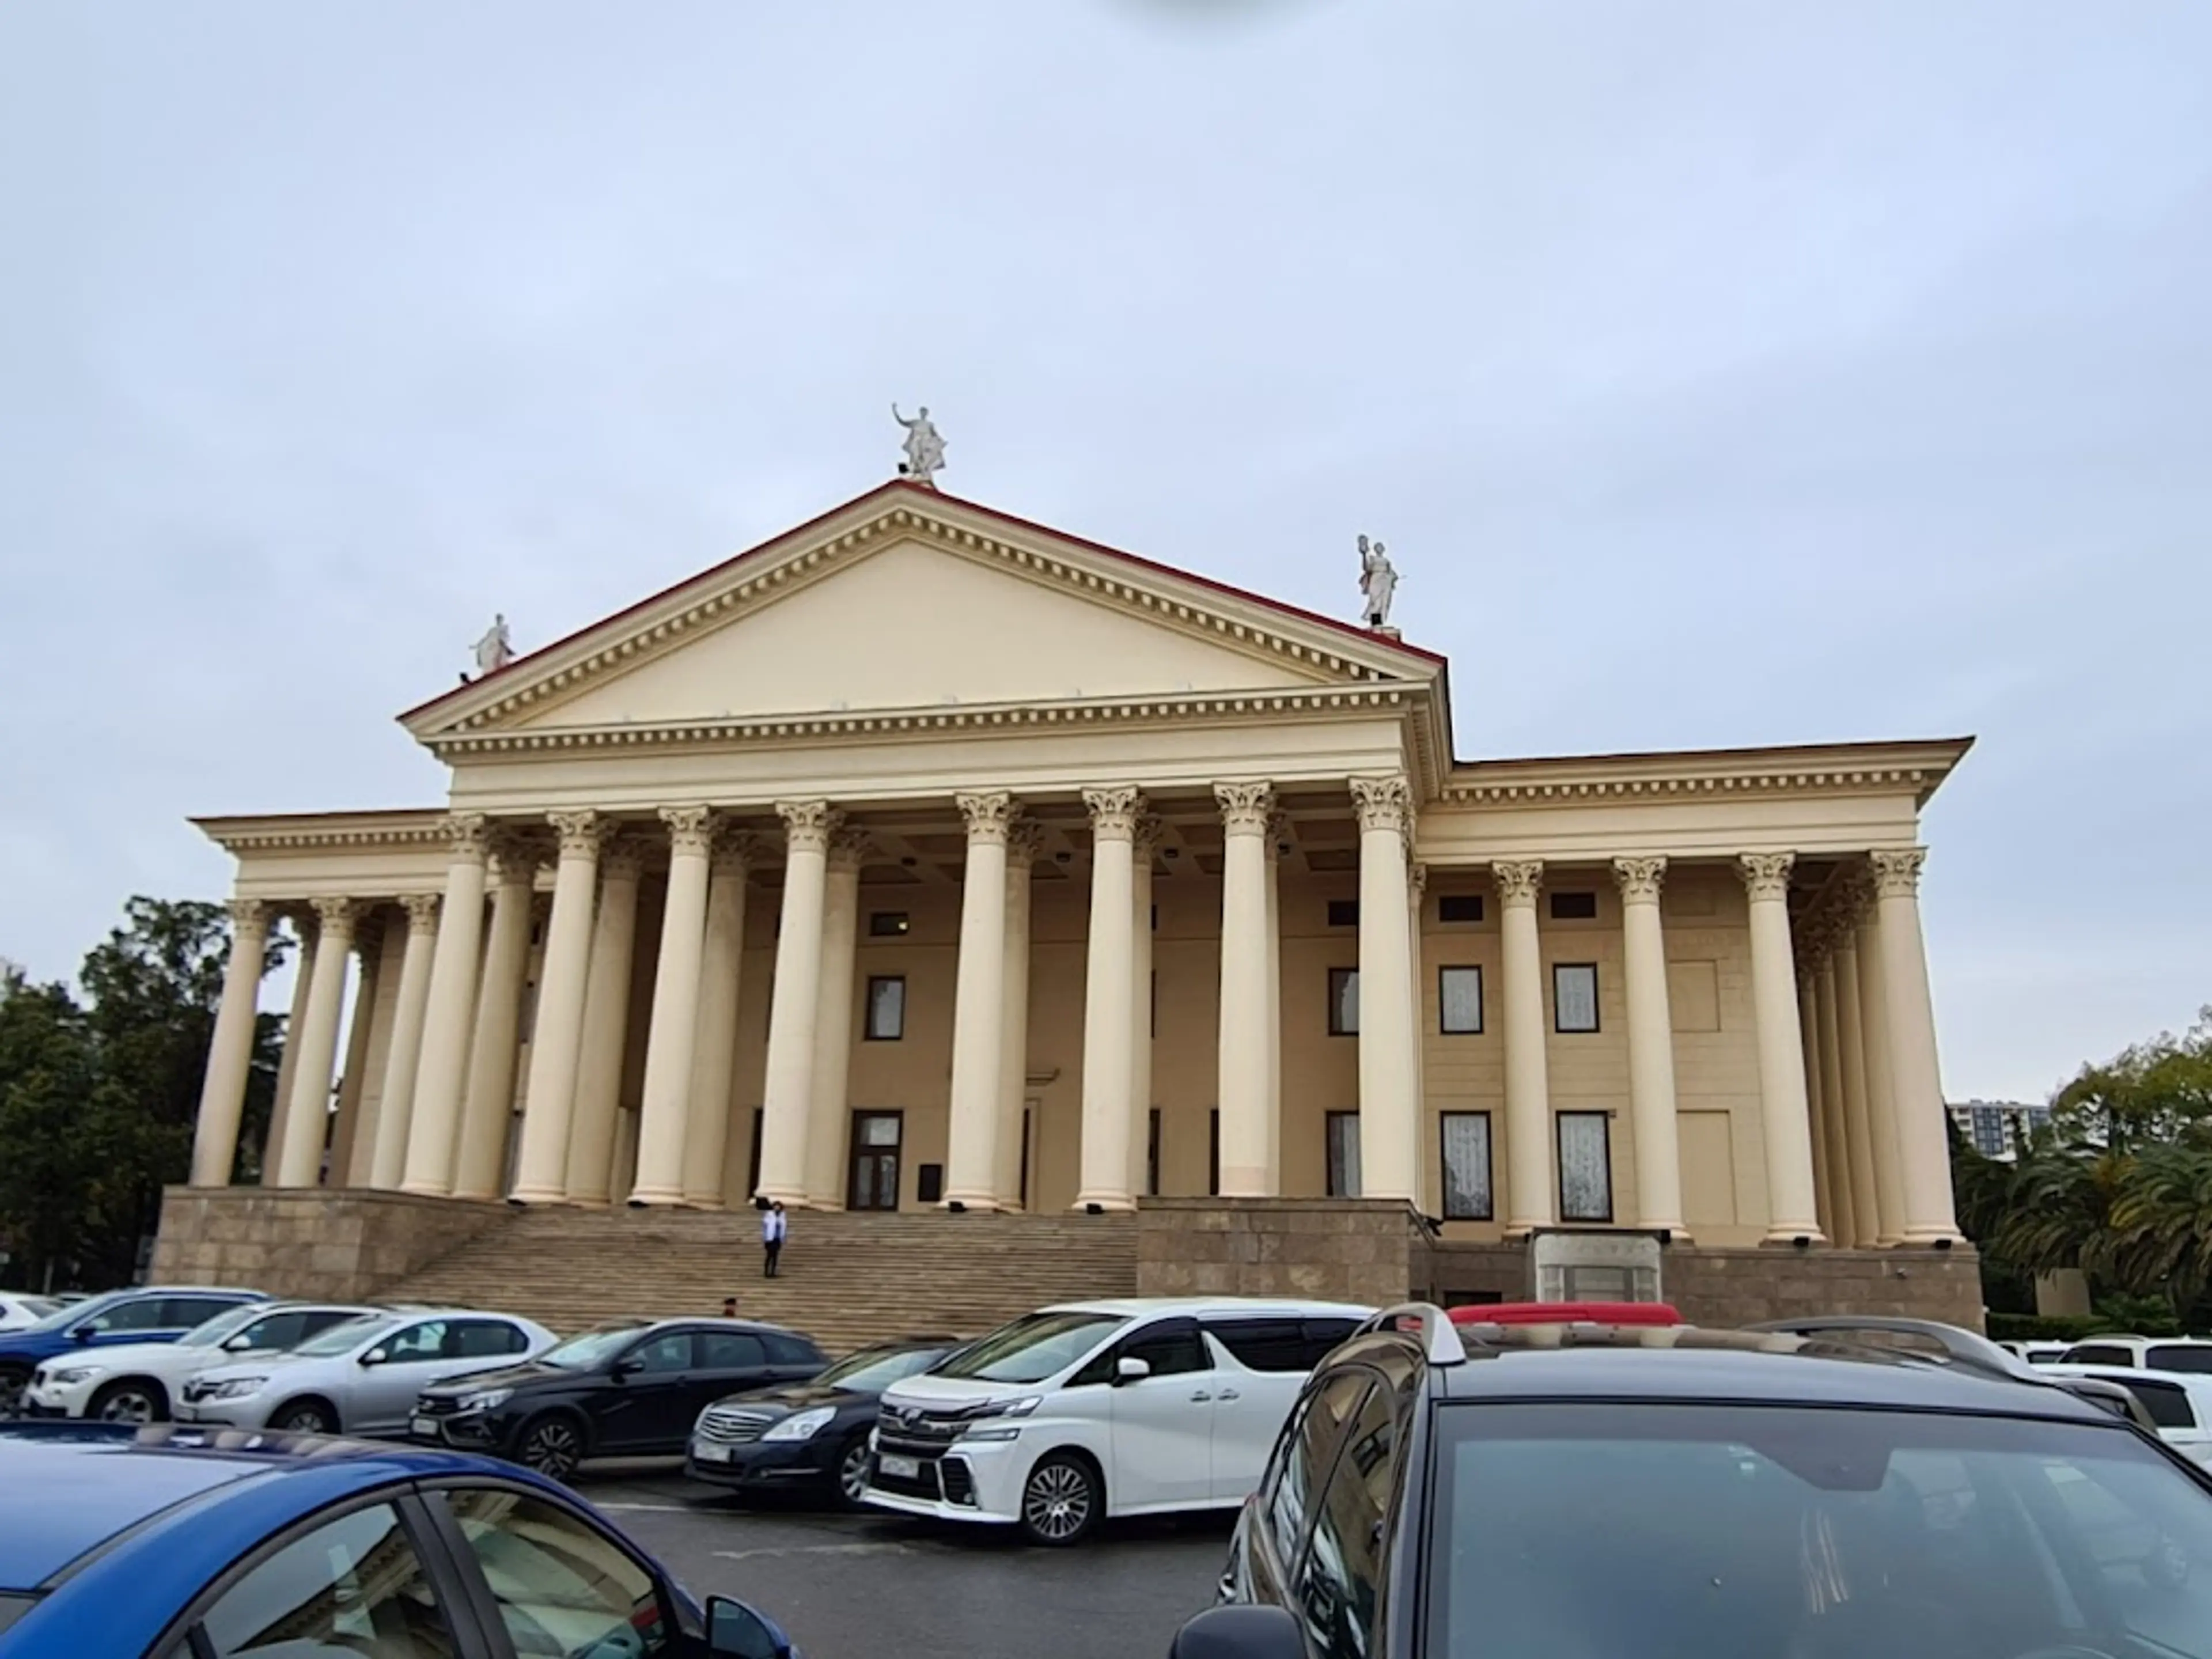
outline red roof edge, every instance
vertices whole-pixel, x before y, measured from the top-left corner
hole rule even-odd
[[[579,628],[480,678],[442,693],[398,715],[404,725],[451,701],[512,674],[543,656],[561,650],[589,634],[653,606],[684,588],[718,575],[781,543],[800,537],[876,495],[890,491],[908,491],[923,499],[951,503],[1017,529],[1056,538],[1148,573],[1169,576],[1375,647],[1397,651],[1443,667],[1447,659],[1440,653],[1379,635],[1364,628],[1328,617],[1253,592],[1188,572],[904,478],[895,478],[849,499],[797,526],[777,533],[728,558],[669,585],[625,608]]]

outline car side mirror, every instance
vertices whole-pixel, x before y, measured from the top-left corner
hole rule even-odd
[[[390,1357],[388,1349],[380,1346],[372,1348],[361,1355],[358,1363],[361,1366],[368,1367],[380,1365],[387,1362]]]
[[[221,1345],[223,1352],[234,1353],[252,1351],[250,1340],[242,1333],[228,1338]]]
[[[98,1333],[91,1324],[86,1324],[73,1328],[67,1334],[71,1340],[80,1345],[88,1344]]]
[[[1304,1659],[1304,1644],[1296,1617],[1276,1606],[1233,1605],[1213,1607],[1195,1616],[1183,1625],[1171,1641],[1170,1659]]]
[[[640,1373],[646,1368],[642,1358],[633,1357],[626,1357],[617,1361],[613,1365],[611,1373],[614,1377],[620,1379]]]
[[[712,1596],[707,1603],[708,1650],[718,1659],[790,1659],[792,1646],[781,1631],[750,1606],[727,1597]]]
[[[1116,1361],[1115,1378],[1115,1385],[1120,1386],[1146,1380],[1151,1376],[1152,1370],[1149,1362],[1139,1358],[1123,1356]]]

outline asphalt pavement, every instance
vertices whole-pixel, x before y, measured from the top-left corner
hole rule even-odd
[[[938,1525],[890,1515],[850,1515],[792,1502],[743,1502],[665,1468],[631,1466],[585,1472],[575,1488],[654,1553],[697,1595],[727,1594],[750,1600],[780,1620],[808,1659],[1162,1659],[1178,1624],[1211,1603],[1232,1521],[1227,1514],[1112,1523],[1073,1551],[1026,1548],[1004,1528]]]

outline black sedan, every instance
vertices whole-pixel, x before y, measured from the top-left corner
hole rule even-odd
[[[868,1481],[870,1432],[877,1419],[878,1395],[892,1383],[927,1369],[958,1346],[953,1338],[915,1337],[872,1346],[851,1355],[810,1381],[752,1390],[718,1401],[702,1413],[691,1435],[686,1472],[699,1480],[752,1491],[797,1489],[824,1494],[850,1508],[859,1508]]]
[[[629,1322],[601,1327],[569,1339],[527,1364],[432,1386],[419,1395],[410,1424],[410,1439],[503,1456],[556,1479],[566,1479],[586,1457],[672,1455],[684,1451],[692,1425],[704,1407],[736,1389],[801,1381],[820,1373],[827,1360],[810,1338],[776,1328],[736,1320]]]

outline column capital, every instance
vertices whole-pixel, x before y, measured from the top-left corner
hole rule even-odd
[[[595,859],[599,857],[613,830],[605,816],[595,811],[586,811],[549,812],[547,818],[557,836],[559,857],[565,859],[580,857]]]
[[[1215,782],[1212,791],[1221,809],[1225,835],[1265,835],[1269,832],[1277,809],[1272,781]]]
[[[1042,825],[1025,816],[1017,819],[1009,830],[1007,837],[1007,854],[1009,868],[1026,871],[1044,851],[1045,834]]]
[[[456,861],[466,860],[482,863],[488,858],[489,848],[489,821],[484,814],[472,811],[449,814],[439,821],[437,831],[447,840],[451,854]]]
[[[1389,830],[1403,834],[1410,833],[1413,814],[1412,793],[1408,780],[1402,774],[1381,777],[1353,778],[1347,781],[1362,832]]]
[[[1624,902],[1658,903],[1668,860],[1663,856],[1620,857],[1612,861],[1612,869]]]
[[[708,857],[712,853],[715,832],[720,817],[712,807],[694,805],[659,808],[658,816],[667,828],[672,852],[679,856]]]
[[[787,800],[775,803],[775,811],[785,823],[787,851],[826,852],[830,838],[842,822],[842,814],[825,799]]]
[[[1875,893],[1878,900],[1915,897],[1928,849],[1923,846],[1899,849],[1872,851],[1869,855]]]
[[[499,880],[505,882],[532,883],[538,867],[550,861],[550,848],[543,835],[517,824],[493,825],[487,836],[489,854],[496,866]]]
[[[842,825],[830,835],[828,848],[828,862],[830,869],[849,872],[859,871],[873,850],[872,840],[868,831],[859,826],[848,823]]]
[[[410,933],[431,935],[435,933],[441,902],[441,896],[434,893],[418,893],[402,896],[398,902],[407,915]]]
[[[1267,823],[1265,850],[1267,858],[1270,864],[1279,863],[1285,847],[1292,839],[1291,819],[1278,805],[1271,811]]]
[[[1491,868],[1502,908],[1533,908],[1542,883],[1544,866],[1539,860],[1492,861]]]
[[[1739,871],[1752,902],[1786,900],[1790,874],[1795,864],[1796,854],[1790,852],[1740,854],[1738,860]]]
[[[1166,827],[1164,821],[1147,811],[1139,815],[1133,828],[1132,838],[1134,857],[1139,866],[1147,866],[1164,838]]]
[[[1120,786],[1106,788],[1085,788],[1081,794],[1091,817],[1094,840],[1133,840],[1136,818],[1145,811],[1146,804],[1141,791],[1134,786]]]
[[[310,901],[321,931],[321,944],[343,950],[350,945],[358,925],[368,908],[349,896],[318,896]]]
[[[955,802],[963,817],[969,844],[1004,845],[1019,809],[1012,794],[1004,791],[956,793]]]
[[[242,937],[250,934],[264,935],[273,918],[269,907],[264,901],[254,898],[234,897],[225,902],[234,936]]]
[[[712,874],[726,878],[744,878],[764,849],[763,838],[755,832],[735,827],[726,820],[716,826],[710,857]]]
[[[599,864],[602,878],[606,881],[637,881],[642,874],[645,848],[635,838],[617,833],[609,833],[599,842]]]

